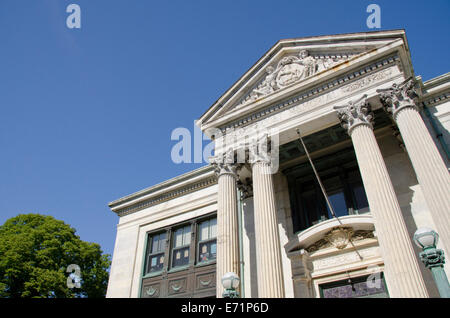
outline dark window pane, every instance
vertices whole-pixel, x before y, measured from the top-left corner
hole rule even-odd
[[[203,242],[199,244],[199,257],[198,262],[202,262],[209,261],[216,259],[216,240],[212,240],[214,241]]]
[[[153,255],[149,255],[148,259],[148,263],[147,272],[148,273],[156,272],[162,270],[164,263],[164,253],[159,253],[161,254]]]
[[[175,249],[174,248],[172,255],[172,267],[176,267],[186,265],[189,263],[189,246],[181,248]]]
[[[324,203],[322,199],[318,199],[316,191],[310,191],[302,193],[302,198],[303,210],[305,214],[306,212],[308,223],[303,228],[303,229],[316,224],[327,219],[325,207],[323,204]]]
[[[356,209],[361,210],[368,207],[368,203],[364,188],[361,184],[355,184],[357,185],[352,185],[353,189],[353,192],[356,203]]]
[[[384,282],[382,273],[380,277],[375,277],[371,280],[371,276],[367,276],[352,278],[351,281],[345,280],[325,284],[320,286],[324,298],[370,298],[374,297],[379,298],[384,298],[388,297]]]
[[[344,193],[342,190],[338,192],[330,195],[329,194],[328,198],[330,202],[337,217],[348,215],[348,208],[345,199]],[[333,218],[332,217],[330,210],[327,205],[327,209],[329,218]]]

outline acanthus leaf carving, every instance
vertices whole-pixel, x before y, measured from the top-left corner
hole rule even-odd
[[[367,96],[365,93],[362,97],[354,101],[348,101],[347,105],[341,106],[335,106],[334,109],[338,112],[338,116],[342,126],[348,132],[349,136],[354,128],[360,125],[366,125],[373,128],[373,124],[374,116],[373,112],[371,111],[371,107],[367,100]]]
[[[209,159],[210,163],[215,169],[216,176],[218,177],[224,174],[228,174],[234,176],[238,180],[238,171],[242,164],[237,163],[236,156],[234,150],[230,149],[223,153],[217,155]]]
[[[400,110],[406,108],[411,107],[417,109],[418,95],[415,88],[415,83],[412,78],[408,78],[403,82],[399,84],[395,83],[389,88],[383,89],[377,89],[377,91],[380,95],[380,99],[385,108],[387,112],[391,114],[395,121],[397,115]]]

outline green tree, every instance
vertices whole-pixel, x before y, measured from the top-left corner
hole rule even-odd
[[[103,253],[98,244],[82,241],[75,233],[75,229],[55,218],[38,214],[21,214],[6,221],[0,228],[0,297],[100,297],[105,296],[109,276],[108,269],[110,265],[110,256]],[[70,264],[77,264],[80,269],[80,279],[70,275],[70,282],[80,282],[80,288],[68,288],[68,279],[70,274],[66,271]]]

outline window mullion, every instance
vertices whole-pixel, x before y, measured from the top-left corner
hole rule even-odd
[[[170,251],[172,236],[172,230],[173,229],[169,228],[166,233],[166,242],[164,254],[164,260],[163,271],[166,272],[167,272],[170,262]]]
[[[189,257],[189,266],[193,266],[195,264],[196,254],[196,244],[197,224],[196,220],[193,220],[191,223],[191,236],[190,240]]]

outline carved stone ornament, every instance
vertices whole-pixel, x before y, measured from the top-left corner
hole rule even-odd
[[[396,121],[396,116],[400,110],[409,107],[411,107],[418,110],[417,103],[419,97],[415,89],[415,84],[412,78],[409,78],[400,84],[394,83],[391,88],[383,89],[378,89],[377,91],[380,95],[380,99],[384,106],[387,112],[389,112],[393,117]]]
[[[157,297],[159,294],[159,292],[158,288],[154,288],[153,286],[149,286],[144,289],[145,291],[145,295],[149,297]]]
[[[347,130],[348,134],[351,135],[351,131],[356,127],[360,125],[366,125],[373,128],[373,120],[374,116],[370,105],[367,101],[367,95],[363,95],[361,98],[355,101],[350,101],[347,105],[341,106],[335,106],[334,109],[337,110],[339,119],[343,128]]]
[[[350,227],[335,227],[330,231],[325,234],[323,238],[317,241],[313,244],[307,247],[306,250],[308,252],[314,252],[318,250],[330,247],[334,247],[338,249],[342,249],[346,247],[351,241],[357,241],[365,239],[374,237],[373,231],[367,230],[361,230],[355,231]]]
[[[272,163],[271,162],[271,143],[268,137],[266,136],[258,140],[255,140],[248,145],[249,163],[253,165],[254,163],[261,162],[268,164]]]
[[[231,175],[237,179],[238,179],[238,170],[241,165],[236,162],[235,153],[231,149],[225,153],[220,154],[210,158],[210,164],[214,166],[216,175],[218,178],[222,175],[227,174]]]
[[[328,69],[345,60],[344,58],[337,58],[315,59],[314,57],[310,56],[308,50],[301,50],[297,56],[284,56],[279,62],[276,68],[269,66],[266,69],[266,76],[260,84],[243,100],[241,104],[253,101],[259,98],[270,94],[276,91],[322,71]]]
[[[325,240],[329,242],[333,246],[339,249],[341,249],[345,248],[350,241],[351,238],[354,232],[353,232],[352,228],[348,227],[341,227],[343,228],[337,227],[339,228],[335,228],[329,232],[325,235]]]

